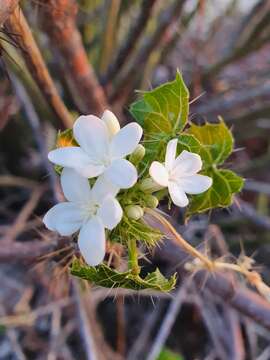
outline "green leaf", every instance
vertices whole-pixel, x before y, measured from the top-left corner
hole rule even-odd
[[[213,183],[209,190],[201,194],[193,195],[186,213],[188,217],[195,213],[199,213],[218,207],[226,207],[231,205],[233,200],[233,195],[241,190],[243,186],[243,179],[230,170],[220,169],[218,166],[222,165],[227,158],[232,153],[234,143],[232,133],[221,118],[219,123],[215,124],[206,123],[205,125],[199,126],[192,124],[187,131],[189,135],[196,139],[189,140],[190,145],[190,151],[197,153],[201,156],[204,165],[202,174],[212,177]],[[180,141],[187,143],[187,141],[184,136],[180,136]]]
[[[195,213],[201,213],[207,210],[218,207],[227,207],[231,205],[233,201],[233,195],[241,190],[244,182],[243,179],[231,171],[224,169],[220,170],[216,168],[211,168],[206,171],[202,174],[212,177],[213,182],[212,186],[205,192],[201,194],[197,195],[193,195],[189,206],[186,213],[187,217],[188,217]]]
[[[138,122],[143,126],[146,135],[158,133],[162,133],[173,134],[182,130],[187,122],[189,107],[189,93],[181,74],[177,72],[175,80],[164,84],[151,91],[145,92],[142,98],[131,105],[130,110],[131,113]]]
[[[183,357],[180,355],[175,353],[170,350],[165,348],[166,349],[163,349],[156,360],[183,360]]]
[[[229,184],[231,192],[236,193],[241,191],[243,187],[244,183],[244,182],[243,178],[240,177],[230,170],[224,169],[219,170],[224,179],[225,178]]]
[[[211,158],[205,159],[204,160],[212,164],[217,164],[221,165],[231,153],[233,149],[233,143],[234,145],[233,137],[230,130],[229,130],[224,121],[220,117],[220,122],[216,124],[207,123],[203,126],[199,126],[192,123],[191,127],[186,131],[190,134],[194,135],[199,142],[210,152]]]
[[[89,281],[97,285],[108,288],[123,288],[137,290],[149,289],[153,289],[158,291],[167,292],[171,291],[175,287],[176,281],[176,273],[170,279],[166,279],[157,268],[155,272],[149,273],[143,280],[139,275],[133,274],[131,270],[124,272],[119,272],[111,268],[104,264],[99,265],[95,267],[86,266],[81,264],[79,260],[74,260],[72,264],[71,270],[71,274],[81,278]]]
[[[178,154],[179,154],[184,150],[195,153],[199,154],[205,164],[207,164],[212,163],[212,159],[210,154],[206,147],[200,143],[200,141],[194,136],[190,134],[183,133],[179,136],[178,141]]]
[[[147,104],[147,102],[143,99],[137,101],[132,104],[131,105],[129,110],[138,123],[142,126],[144,126],[144,120],[146,115],[152,110],[151,106]]]

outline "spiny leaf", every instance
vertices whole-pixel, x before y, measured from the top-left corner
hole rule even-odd
[[[94,283],[96,285],[108,288],[123,288],[137,290],[149,289],[153,289],[158,291],[167,292],[171,291],[175,287],[176,281],[176,273],[170,279],[166,279],[157,268],[155,272],[149,273],[143,280],[140,276],[133,274],[131,270],[122,273],[107,266],[108,265],[103,264],[93,267],[82,265],[79,260],[74,260],[72,264],[71,270],[71,274]]]
[[[181,131],[187,122],[189,107],[189,93],[181,74],[177,72],[175,80],[164,84],[151,91],[146,92],[143,94],[143,98],[137,101],[131,105],[130,110],[131,113],[134,117],[144,128],[146,134],[162,133],[172,134]]]
[[[200,142],[196,137],[190,134],[182,133],[178,138],[178,152],[179,154],[184,150],[195,153],[199,154],[202,159],[203,160],[205,165],[211,163],[211,156],[207,148],[203,145]]]
[[[233,171],[218,168],[227,158],[231,153],[233,149],[233,137],[230,131],[222,119],[220,119],[220,122],[216,124],[211,124],[207,123],[201,127],[194,124],[188,129],[188,134],[196,139],[189,142],[193,143],[193,150],[201,156],[204,164],[202,173],[212,178],[213,183],[209,190],[201,194],[192,196],[191,201],[186,213],[188,217],[195,213],[200,213],[213,208],[220,207],[226,207],[231,205],[233,200],[233,195],[241,190],[243,186],[243,179],[237,175]],[[185,137],[180,137],[180,141],[182,138],[182,142],[186,142]],[[196,140],[198,143],[196,146]]]
[[[217,164],[221,165],[231,153],[233,149],[233,137],[230,130],[229,130],[224,121],[220,117],[220,122],[216,124],[207,123],[203,126],[199,126],[192,123],[191,127],[186,131],[190,134],[194,135],[199,142],[208,150],[211,156],[211,159],[203,159],[208,162],[212,164]]]
[[[227,207],[231,205],[233,200],[233,195],[241,190],[244,182],[242,178],[229,170],[219,170],[214,168],[210,168],[202,174],[212,177],[213,182],[212,186],[205,192],[201,194],[197,195],[193,195],[189,206],[186,213],[187,217],[188,217],[195,213],[200,213],[213,208],[220,207]]]

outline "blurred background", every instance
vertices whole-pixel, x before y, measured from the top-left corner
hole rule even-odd
[[[191,259],[166,240],[143,265],[147,269],[159,267],[167,277],[177,270],[179,282],[176,291],[170,295],[151,292],[136,293],[128,290],[96,288],[68,276],[68,267],[75,251],[68,238],[61,238],[45,229],[42,223],[43,214],[59,199],[58,179],[47,159],[48,150],[54,146],[58,130],[70,127],[80,113],[101,115],[105,108],[113,109],[122,124],[132,120],[127,108],[137,97],[136,90],[147,90],[174,78],[177,68],[181,71],[190,91],[190,120],[201,123],[207,120],[214,123],[220,114],[232,130],[235,138],[235,151],[226,165],[247,180],[244,189],[231,207],[195,217],[185,224],[181,213],[172,209],[171,218],[184,238],[210,256],[235,258],[243,262],[254,262],[264,281],[269,284],[270,264],[270,217],[269,213],[270,173],[270,0],[46,0],[5,0],[0,3],[1,44],[0,77],[0,245],[0,359],[73,359],[184,360],[201,359],[242,360],[247,359],[270,360],[270,304],[238,277],[228,273],[219,281],[213,276],[190,276],[185,269],[185,263]]]

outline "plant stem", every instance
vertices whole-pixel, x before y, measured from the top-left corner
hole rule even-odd
[[[192,256],[197,258],[200,259],[207,269],[211,271],[214,269],[214,263],[186,241],[165,218],[156,211],[151,209],[147,209],[146,211],[152,216],[158,220],[161,225],[162,225],[169,230],[169,232],[173,235],[171,239],[173,240],[180,246],[188,253]]]
[[[136,239],[134,238],[130,238],[128,244],[128,266],[131,271],[132,269],[132,273],[137,276],[140,272],[140,268],[138,264],[138,256],[137,252]]]

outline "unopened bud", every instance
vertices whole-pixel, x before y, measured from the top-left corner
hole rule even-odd
[[[120,125],[118,120],[114,114],[110,111],[109,110],[105,110],[101,118],[105,123],[107,127],[110,137],[114,136],[120,129]]]
[[[150,195],[146,195],[144,199],[145,201],[146,206],[150,208],[156,208],[158,206],[159,202],[157,198],[157,197],[154,196],[149,194]]]
[[[62,132],[59,132],[57,136],[56,146],[57,148],[64,147],[75,146],[77,145],[75,140],[73,136],[73,132],[72,129],[68,129]]]
[[[138,164],[143,158],[145,155],[145,149],[143,145],[139,144],[131,155],[130,154],[129,161],[134,164]]]
[[[144,211],[143,210],[140,206],[136,205],[130,205],[125,208],[125,211],[128,217],[134,220],[138,220],[144,215]]]
[[[151,178],[147,178],[143,180],[139,186],[139,187],[143,192],[148,193],[152,193],[161,190],[163,187],[158,184]]]

